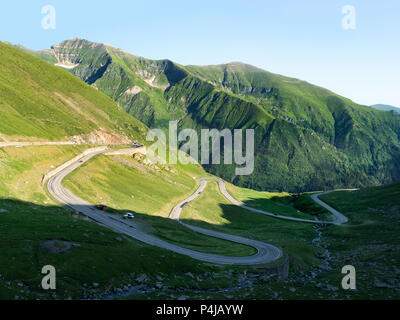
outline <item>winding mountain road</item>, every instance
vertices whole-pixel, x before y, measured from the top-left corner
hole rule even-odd
[[[228,201],[237,206],[252,212],[258,213],[282,220],[286,220],[300,222],[317,224],[330,225],[334,224],[339,225],[346,223],[348,220],[345,216],[325,203],[321,201],[318,197],[325,194],[331,193],[332,191],[312,195],[312,199],[324,207],[333,214],[334,220],[332,221],[314,220],[306,219],[284,216],[253,208],[246,206],[231,196],[226,189],[225,181],[215,178],[203,178],[198,180],[202,183],[209,181],[214,181],[218,183],[220,191],[225,197]],[[178,208],[173,209],[176,210],[170,218],[176,219],[180,215]],[[189,198],[184,201],[189,202]]]
[[[349,221],[348,218],[341,213],[334,209],[324,202],[319,199],[319,196],[331,193],[334,191],[327,191],[329,192],[325,192],[312,195],[311,198],[318,204],[326,209],[331,212],[334,217],[334,224],[339,225],[341,225],[348,222]],[[346,191],[350,191],[352,190],[348,190]]]
[[[281,249],[267,243],[255,240],[210,230],[189,225],[180,221],[180,216],[184,207],[190,202],[199,197],[206,187],[208,181],[214,181],[218,182],[221,193],[233,204],[248,210],[270,216],[276,218],[300,222],[326,224],[341,224],[347,222],[347,218],[326,204],[323,206],[333,213],[335,217],[335,221],[323,221],[309,220],[283,216],[278,215],[245,206],[230,195],[227,191],[225,186],[225,182],[219,179],[207,178],[199,179],[200,185],[196,192],[173,208],[169,217],[175,220],[184,226],[196,232],[209,236],[253,247],[258,251],[255,255],[246,257],[235,257],[210,254],[195,251],[172,244],[162,240],[149,233],[142,231],[138,225],[133,221],[128,221],[118,216],[112,215],[98,209],[93,205],[80,198],[73,194],[62,186],[62,182],[65,177],[83,164],[99,154],[107,153],[108,150],[93,150],[85,153],[62,166],[62,170],[56,168],[53,174],[49,173],[50,177],[46,183],[47,189],[52,196],[60,202],[85,215],[94,221],[115,231],[126,235],[148,244],[162,248],[203,261],[217,264],[236,265],[252,265],[269,263],[277,260],[282,257],[283,253]],[[321,202],[316,194],[316,199]]]
[[[120,217],[115,216],[99,210],[91,204],[73,194],[62,186],[62,182],[65,177],[83,164],[99,154],[105,153],[107,151],[93,151],[93,152],[78,159],[61,171],[52,176],[47,183],[47,188],[50,194],[58,201],[87,216],[94,221],[107,227],[117,232],[125,234],[142,242],[188,256],[198,260],[219,264],[238,265],[249,265],[264,264],[272,262],[282,257],[282,252],[279,248],[263,242],[213,231],[194,227],[189,227],[194,231],[218,238],[250,246],[258,250],[256,255],[245,257],[234,257],[209,254],[195,251],[169,243],[143,231],[139,227],[134,221],[127,221]]]

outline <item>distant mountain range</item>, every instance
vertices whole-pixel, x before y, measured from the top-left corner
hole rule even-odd
[[[150,127],[166,128],[169,120],[178,120],[181,128],[255,129],[256,147],[255,172],[249,176],[234,176],[234,166],[204,166],[209,171],[238,185],[263,190],[289,191],[293,192],[376,185],[400,180],[400,117],[365,106],[359,105],[330,91],[303,81],[275,74],[238,62],[215,66],[183,66],[168,60],[152,60],[136,56],[108,45],[95,43],[80,39],[73,39],[55,45],[50,49],[35,52],[24,48],[18,47],[50,63],[46,70],[56,73],[54,65],[58,65],[114,100],[128,113]],[[47,76],[41,70],[44,64],[31,58],[32,76]],[[20,112],[19,117],[23,118],[30,113],[27,105],[24,113]],[[11,71],[18,74],[19,70],[16,64]],[[17,96],[18,84],[16,80],[14,88]],[[21,56],[21,61],[26,60],[26,56]],[[64,75],[64,70],[58,72]]]
[[[377,109],[377,110],[388,111],[394,111],[398,113],[400,113],[400,109],[399,107],[395,107],[390,105],[376,104],[377,105],[373,105],[370,107]]]

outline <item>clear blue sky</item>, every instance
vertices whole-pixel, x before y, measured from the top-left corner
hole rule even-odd
[[[171,1],[99,0],[46,0],[2,1],[0,13],[0,40],[20,44],[33,49],[47,48],[66,39],[79,37],[98,42],[108,43],[132,53],[154,59],[168,58],[182,64],[217,64],[235,61],[245,62],[273,72],[302,79],[327,88],[363,104],[383,103],[400,106],[400,0],[331,0],[327,1],[315,0],[231,0]],[[57,15],[56,30],[45,30],[41,28],[42,8],[46,4],[54,5]],[[346,30],[342,28],[342,9],[344,5],[353,5],[356,9],[356,30]]]

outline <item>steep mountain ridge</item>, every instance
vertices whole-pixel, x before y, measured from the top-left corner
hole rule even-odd
[[[74,39],[53,47],[65,57],[68,63],[77,65],[69,71],[90,84],[89,79],[96,79],[91,85],[116,101],[128,112],[151,127],[166,128],[169,120],[179,120],[179,128],[255,129],[256,139],[256,159],[255,172],[250,176],[235,176],[233,166],[204,166],[211,172],[239,185],[259,189],[297,191],[368,186],[400,180],[398,165],[400,161],[400,117],[359,105],[328,90],[303,81],[274,74],[252,66],[237,62],[215,66],[182,66],[167,60],[156,61],[138,57],[108,45],[94,44],[86,40]],[[103,75],[97,78],[100,69]]]
[[[154,61],[132,55],[109,45],[97,44],[81,39],[71,39],[54,46],[44,55],[42,51],[35,54],[48,62],[68,69],[73,74],[104,93],[117,102],[130,114],[149,126],[160,126],[165,127],[171,118],[177,119],[184,114],[184,110],[178,110],[163,98],[163,93],[170,85],[175,83],[185,76],[184,72],[169,60]],[[58,63],[54,63],[55,56]]]

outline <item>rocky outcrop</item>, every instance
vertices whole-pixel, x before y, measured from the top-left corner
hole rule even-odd
[[[79,39],[73,39],[61,43],[52,47],[52,50],[58,62],[56,65],[65,66],[70,69],[73,74],[89,84],[95,83],[98,79],[102,77],[107,68],[111,64],[112,60],[106,49],[106,45],[102,44],[92,43],[88,41]]]
[[[127,95],[134,96],[141,92],[143,89],[138,86],[134,85],[136,86],[134,86],[126,91],[125,94]]]

